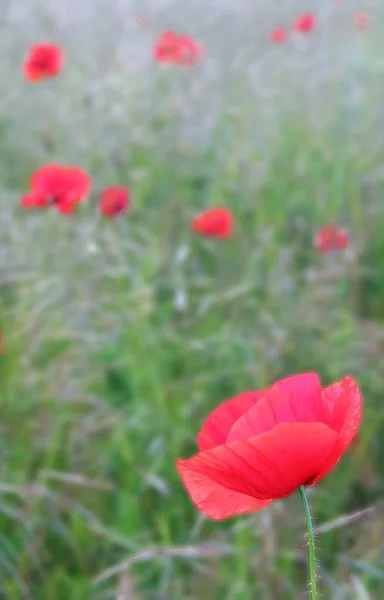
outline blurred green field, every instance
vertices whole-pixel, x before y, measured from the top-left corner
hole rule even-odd
[[[5,353],[1,355],[0,598],[7,600],[296,600],[308,598],[304,521],[298,496],[258,513],[221,523],[210,522],[195,511],[175,471],[174,459],[195,453],[195,434],[206,415],[221,401],[248,389],[259,389],[286,375],[307,370],[318,370],[325,384],[351,373],[365,393],[365,415],[360,441],[323,483],[309,493],[318,533],[318,555],[322,598],[338,600],[382,599],[384,595],[384,84],[383,38],[384,14],[378,3],[293,1],[276,5],[266,0],[226,2],[118,1],[65,2],[63,6],[43,0],[4,0],[0,6],[0,301]],[[75,217],[65,218],[55,212],[27,213],[18,204],[33,171],[46,162],[80,165],[93,176],[94,194]],[[206,57],[193,68],[161,68],[151,59],[155,36],[171,27],[194,36],[206,47]],[[63,44],[67,66],[59,79],[32,86],[22,79],[21,64],[29,44],[47,39]],[[235,234],[227,243],[198,238],[190,231],[190,219],[200,210],[216,205],[228,206],[236,217]],[[97,212],[97,195],[105,186],[128,185],[132,191],[132,211],[116,222],[102,221]],[[344,253],[320,256],[312,248],[317,227],[335,221],[349,228],[352,246]],[[289,25],[302,10],[317,10],[320,25],[314,33],[279,46],[268,41],[270,28]],[[369,10],[373,27],[362,33],[352,25],[355,10]]]

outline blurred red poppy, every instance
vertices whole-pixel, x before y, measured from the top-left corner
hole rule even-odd
[[[199,214],[192,222],[192,229],[203,236],[225,239],[231,236],[233,229],[233,218],[232,214],[228,209],[220,207],[209,209]]]
[[[162,63],[175,62],[175,57],[177,54],[177,45],[178,37],[175,33],[171,31],[167,31],[160,35],[154,47],[154,56],[157,62]]]
[[[348,247],[349,243],[349,235],[346,229],[338,225],[328,225],[319,229],[316,235],[314,244],[316,249],[319,253],[325,254],[330,252],[344,249]]]
[[[271,31],[269,36],[271,41],[279,43],[280,42],[284,42],[287,40],[288,36],[287,31],[282,28],[278,28]]]
[[[55,44],[42,43],[31,46],[27,56],[23,64],[23,70],[26,79],[31,82],[37,82],[45,78],[50,78],[55,77],[61,72],[63,65],[63,53],[61,47]]]
[[[204,51],[202,46],[192,38],[189,36],[180,36],[178,42],[178,62],[185,65],[194,65],[197,61],[203,55]]]
[[[368,29],[371,23],[370,17],[367,13],[363,12],[359,12],[354,15],[354,23],[357,28],[361,30],[363,30]]]
[[[198,59],[202,56],[203,50],[202,46],[189,36],[181,36],[172,31],[167,31],[160,35],[154,47],[154,56],[156,61],[161,64],[170,63],[175,63],[187,65],[192,65],[196,63]]]
[[[113,218],[122,213],[128,210],[130,201],[129,191],[124,187],[111,187],[103,191],[100,197],[99,208],[102,215],[108,218]]]
[[[29,193],[22,196],[20,200],[21,206],[26,209],[39,209],[46,208],[50,206],[50,201],[45,197],[33,193]]]
[[[303,14],[297,18],[293,25],[294,30],[299,33],[307,33],[311,31],[316,27],[317,23],[316,17],[313,13],[309,12]]]
[[[49,164],[38,169],[32,176],[31,183],[32,195],[41,199],[44,198],[47,203],[56,207],[58,211],[64,214],[70,214],[74,211],[78,203],[86,199],[90,191],[91,183],[90,177],[85,171],[78,167],[66,167],[53,164]]]
[[[286,497],[302,486],[313,486],[330,472],[353,441],[361,421],[362,411],[362,398],[356,384],[350,376],[323,389],[316,373],[307,373],[294,376],[278,382],[270,388],[254,392],[247,392],[222,404],[208,417],[198,436],[199,453],[188,460],[177,460],[177,468],[193,501],[208,517],[219,520],[263,508],[275,500]]]

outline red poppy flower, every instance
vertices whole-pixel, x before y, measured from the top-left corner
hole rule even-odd
[[[177,63],[187,65],[193,65],[201,56],[203,52],[203,47],[189,36],[181,36],[171,31],[167,31],[160,35],[154,47],[154,56],[156,61],[163,64],[168,63]]]
[[[370,18],[368,14],[364,12],[359,12],[354,15],[354,22],[357,28],[361,30],[363,30],[368,29],[371,23]]]
[[[346,229],[337,225],[328,225],[319,229],[315,238],[315,247],[318,252],[324,254],[334,251],[347,248],[349,244],[349,235]]]
[[[279,28],[272,30],[270,33],[270,40],[277,43],[286,41],[288,37],[287,32],[284,28]]]
[[[130,199],[128,190],[124,187],[111,187],[103,191],[100,197],[99,209],[102,215],[106,217],[112,218],[128,210]]]
[[[294,30],[299,33],[307,33],[311,31],[316,27],[317,21],[316,17],[313,13],[309,12],[303,14],[297,18],[293,25]]]
[[[178,52],[178,35],[171,31],[167,31],[160,35],[154,47],[154,54],[156,61],[160,63],[177,62]]]
[[[197,61],[202,55],[204,51],[202,46],[192,38],[188,36],[179,36],[178,43],[178,58],[177,62],[181,64],[188,65],[194,65]]]
[[[60,47],[55,44],[42,43],[34,45],[31,47],[23,64],[23,70],[26,79],[31,82],[37,82],[45,78],[50,78],[55,77],[61,72],[63,64],[63,53]]]
[[[231,212],[225,208],[218,207],[206,210],[199,214],[192,222],[192,229],[203,236],[225,239],[230,237],[233,229],[233,217]]]
[[[33,195],[43,198],[48,202],[56,207],[61,213],[68,214],[72,213],[75,209],[77,204],[86,198],[89,193],[91,184],[89,175],[79,167],[64,167],[59,165],[51,164],[42,167],[35,172],[31,180],[31,186]]]
[[[198,436],[199,453],[188,460],[177,460],[177,468],[193,501],[208,517],[219,520],[263,508],[275,500],[286,497],[302,486],[311,486],[317,483],[333,469],[342,455],[354,440],[362,416],[362,398],[356,384],[350,376],[322,390],[318,376],[314,372],[294,376],[278,382],[270,388],[254,392],[247,392],[220,405],[206,420]]]
[[[64,197],[58,201],[57,200],[54,204],[58,211],[62,214],[67,214],[65,215],[73,214],[76,210],[77,202],[72,201],[69,197]]]
[[[21,206],[26,209],[39,209],[46,208],[50,206],[50,201],[45,197],[33,193],[29,193],[22,196],[20,200]]]

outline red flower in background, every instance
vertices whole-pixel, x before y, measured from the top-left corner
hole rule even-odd
[[[273,30],[270,32],[270,40],[277,43],[286,41],[288,37],[287,31],[282,28],[278,28]]]
[[[322,390],[318,376],[312,372],[291,377],[277,383],[269,389],[253,392],[247,392],[222,404],[208,417],[198,436],[199,453],[188,460],[177,460],[177,468],[195,505],[210,518],[220,520],[240,514],[261,509],[273,501],[288,496],[301,486],[313,486],[331,471],[355,438],[362,417],[362,399],[356,383],[349,377]]]
[[[48,208],[50,205],[50,201],[46,197],[42,196],[33,193],[29,193],[21,196],[20,202],[23,208],[28,209],[37,209]]]
[[[354,15],[354,22],[355,26],[361,30],[363,30],[368,29],[371,23],[370,17],[367,13],[363,12],[359,12]]]
[[[187,65],[193,65],[203,55],[203,47],[189,36],[181,36],[172,31],[167,31],[160,35],[154,47],[154,56],[156,61],[162,64],[171,63],[175,63]]]
[[[167,31],[160,35],[154,47],[154,54],[156,61],[160,63],[175,62],[175,58],[177,55],[177,45],[178,37],[175,33],[171,31]]]
[[[299,33],[308,33],[314,29],[317,25],[317,21],[316,17],[313,13],[309,12],[303,14],[297,18],[293,25],[294,30]]]
[[[26,58],[23,64],[23,70],[26,79],[31,82],[37,82],[45,78],[50,78],[55,77],[61,72],[63,64],[63,53],[61,49],[58,45],[45,43],[33,45],[30,49]]]
[[[124,187],[111,187],[103,191],[100,197],[99,208],[102,215],[108,218],[113,218],[122,213],[128,210],[130,201],[129,191]]]
[[[233,217],[231,212],[225,208],[218,207],[206,210],[199,214],[192,222],[192,229],[203,236],[225,239],[230,237],[233,229]]]
[[[202,56],[204,51],[202,46],[189,36],[179,36],[178,43],[178,63],[186,65],[194,65],[197,61]]]
[[[78,167],[66,167],[53,164],[49,164],[38,169],[33,175],[31,181],[31,193],[24,197],[23,206],[30,205],[35,202],[35,206],[54,205],[62,214],[70,214],[74,211],[78,203],[84,200],[90,192],[91,183],[89,175],[85,171]]]
[[[349,244],[349,235],[346,229],[337,225],[328,225],[319,229],[315,238],[315,248],[320,253],[325,254],[330,252],[347,248]]]

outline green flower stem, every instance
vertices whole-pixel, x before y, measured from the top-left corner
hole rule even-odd
[[[304,486],[301,486],[298,490],[303,503],[307,527],[308,536],[309,558],[310,586],[311,600],[318,600],[317,589],[316,571],[315,552],[314,533],[311,513]]]

